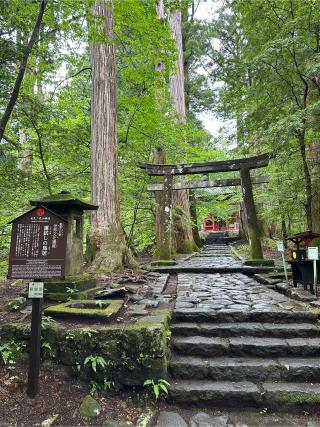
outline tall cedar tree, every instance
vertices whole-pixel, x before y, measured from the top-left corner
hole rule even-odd
[[[90,255],[92,262],[90,269],[95,272],[111,271],[118,270],[128,263],[131,257],[125,241],[124,233],[120,221],[120,211],[118,181],[118,154],[117,131],[117,115],[116,94],[117,90],[116,73],[116,60],[114,38],[113,0],[97,0],[93,7],[93,17],[95,21],[95,28],[99,33],[99,41],[93,41],[91,49],[92,83],[91,118],[91,162],[92,184],[92,199],[99,207],[97,211],[93,212],[91,219],[91,230],[89,239]],[[101,35],[105,36],[102,42]]]

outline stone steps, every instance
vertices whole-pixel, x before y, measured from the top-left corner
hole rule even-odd
[[[281,358],[269,359],[246,357],[237,358],[233,357],[220,357],[212,358],[180,356],[175,356],[171,358],[169,366],[170,375],[175,379],[194,380],[231,381],[251,381],[256,382],[271,381],[304,382],[320,381],[320,358]]]
[[[222,309],[217,311],[210,308],[208,309],[204,308],[190,308],[176,309],[173,314],[173,320],[176,322],[219,322],[223,323],[230,322],[274,322],[279,323],[283,322],[287,323],[306,322],[315,322],[317,319],[317,314],[310,311],[300,311],[276,310],[278,311],[270,310],[252,310],[249,312],[244,309],[242,311],[230,309]]]
[[[320,325],[309,323],[291,323],[287,324],[275,323],[246,322],[232,323],[197,323],[181,322],[172,324],[171,329],[173,336],[198,336],[196,335],[221,337],[242,336],[271,337],[279,338],[316,337],[320,337]]]
[[[213,407],[255,407],[273,409],[285,409],[301,410],[304,408],[316,407],[320,402],[320,384],[299,383],[285,382],[278,383],[270,382],[265,382],[258,384],[248,381],[231,382],[231,381],[199,381],[178,380],[172,383],[170,390],[171,397],[175,402],[188,405],[205,406],[209,405]]]
[[[172,341],[172,347],[174,351],[184,355],[207,356],[242,356],[265,357],[297,356],[301,357],[308,356],[320,356],[320,338],[287,338],[243,337],[231,337],[227,338],[215,337],[192,336],[190,337],[175,337]]]
[[[200,257],[186,262],[178,273],[192,272],[197,274],[190,277],[184,273],[178,276],[178,293],[172,323],[171,355],[169,361],[170,396],[177,403],[192,406],[246,408],[254,407],[295,411],[317,409],[320,402],[320,328],[317,312],[309,310],[304,306],[278,294],[244,275],[252,275],[253,270],[246,270],[234,264],[225,246],[217,246],[212,240],[212,245],[207,247]],[[223,273],[229,274],[222,278]]]

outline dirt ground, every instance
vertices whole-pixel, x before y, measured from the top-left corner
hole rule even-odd
[[[87,426],[91,425],[100,426],[106,419],[135,422],[147,405],[146,391],[142,389],[118,391],[98,392],[93,397],[101,404],[102,410],[100,415],[92,421],[80,419],[79,408],[83,399],[89,392],[89,384],[80,382],[74,378],[62,367],[55,366],[53,370],[42,368],[40,374],[40,392],[36,398],[30,399],[26,394],[27,372],[27,364],[16,366],[16,369],[11,371],[4,367],[0,367],[0,426],[36,426],[54,415],[58,415],[55,425],[72,426]]]

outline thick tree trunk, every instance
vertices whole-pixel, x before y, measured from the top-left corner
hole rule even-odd
[[[311,207],[312,231],[320,233],[320,140],[316,140],[307,146],[307,152],[308,162],[311,179],[312,196]]]
[[[287,240],[288,234],[287,230],[286,221],[284,217],[285,216],[282,216],[281,221],[281,230],[282,238],[285,250],[288,246],[288,242]]]
[[[305,130],[299,133],[298,139],[303,166],[306,196],[305,207],[307,226],[309,230],[312,230],[313,225],[312,220],[312,185],[310,173],[306,155],[305,134]]]
[[[3,115],[0,121],[0,142],[3,137],[7,124],[9,120],[18,97],[25,72],[29,56],[36,41],[38,37],[39,32],[42,20],[47,3],[47,0],[42,0],[40,3],[39,12],[27,46],[21,60],[17,77],[10,98]]]
[[[118,180],[117,116],[116,107],[116,69],[115,46],[113,42],[114,34],[113,7],[113,0],[97,0],[93,7],[93,14],[97,19],[97,30],[103,32],[109,42],[93,42],[91,49],[92,83],[91,126],[91,160],[92,182],[92,196],[93,202],[99,205],[99,209],[93,212],[91,217],[90,248],[92,263],[90,270],[96,272],[103,272],[119,270],[131,260],[130,252],[126,245],[123,230],[120,223],[120,214]]]
[[[186,119],[184,81],[183,55],[181,23],[181,10],[177,10],[169,13],[168,21],[174,38],[175,40],[178,53],[178,58],[176,62],[176,72],[170,76],[170,90],[171,96],[175,109],[177,117],[176,116],[177,123],[184,123]],[[173,191],[174,234],[175,245],[177,252],[186,253],[190,253],[194,250],[198,249],[193,239],[192,224],[190,212],[190,206],[188,190],[181,190],[177,191]]]
[[[241,182],[241,186],[246,214],[247,219],[248,233],[249,242],[250,246],[251,258],[254,259],[263,259],[263,255],[260,237],[260,232],[258,224],[256,211],[253,194],[251,178],[249,169],[241,169],[240,172]]]

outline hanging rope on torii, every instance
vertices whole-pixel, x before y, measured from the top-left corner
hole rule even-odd
[[[272,156],[269,152],[260,155],[237,159],[220,161],[199,163],[170,165],[166,164],[152,164],[140,163],[139,167],[147,172],[149,176],[164,176],[163,184],[154,184],[148,186],[148,191],[161,191],[162,196],[159,198],[162,226],[159,238],[161,239],[160,245],[163,249],[167,248],[161,256],[164,259],[171,259],[171,220],[172,198],[172,191],[187,188],[205,188],[241,185],[244,205],[247,219],[249,240],[252,259],[263,259],[263,254],[261,244],[260,235],[255,204],[253,195],[252,184],[258,184],[267,181],[266,177],[257,177],[251,178],[250,173],[250,169],[255,169],[268,166],[269,161]],[[202,174],[227,172],[232,171],[239,171],[240,175],[240,179],[211,180],[188,183],[179,183],[173,184],[173,176],[177,176],[193,174]]]

